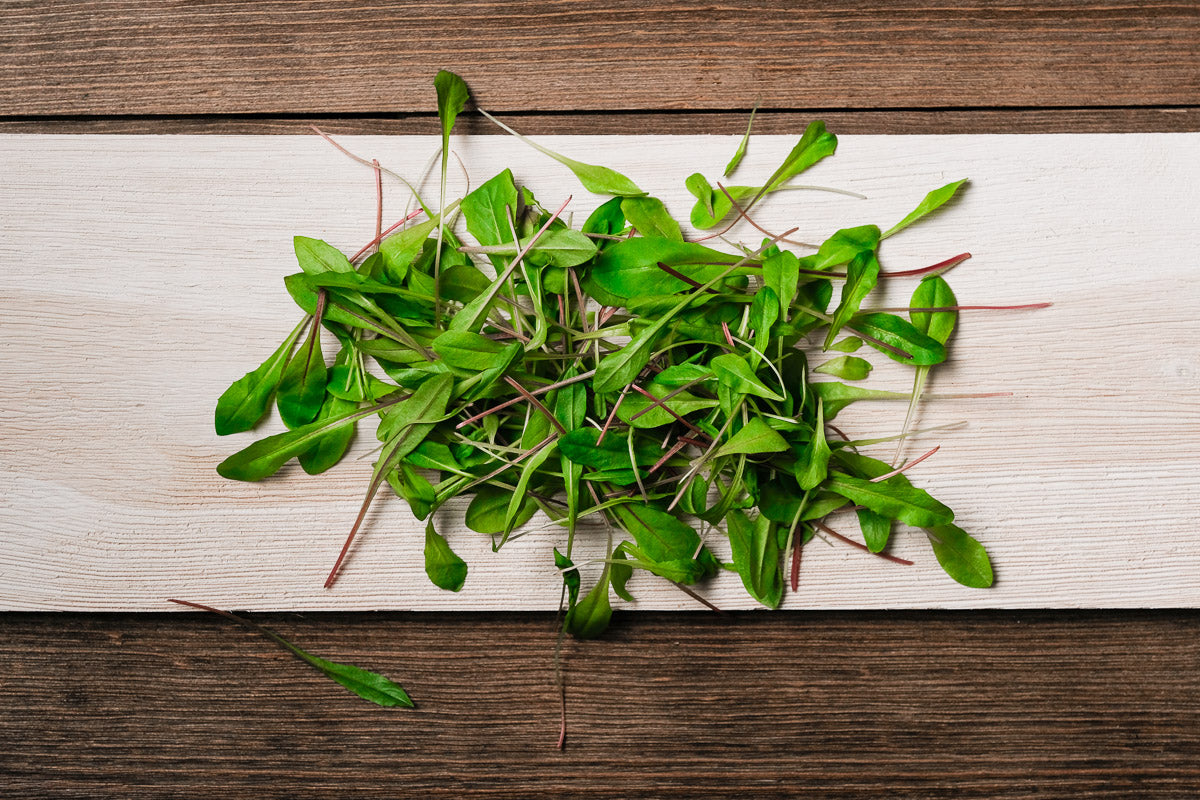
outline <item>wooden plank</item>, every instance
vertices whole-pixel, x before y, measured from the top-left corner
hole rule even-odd
[[[808,5],[772,0],[751,7],[629,0],[435,4],[404,1],[368,4],[353,0],[258,2],[23,2],[8,1],[0,41],[6,67],[0,74],[0,109],[21,115],[280,112],[305,113],[428,111],[434,107],[429,82],[439,66],[463,73],[485,106],[497,110],[734,109],[761,100],[765,108],[852,108],[1164,105],[1193,105],[1200,90],[1200,11],[1193,2],[1119,3],[1108,0],[1047,0],[1015,6],[932,0],[895,5],[849,0]]]
[[[784,112],[759,110],[754,119],[755,134],[792,134],[814,119],[821,119],[837,134],[1135,133],[1200,131],[1200,107],[1172,108],[974,110],[817,110]],[[0,133],[95,134],[222,134],[229,135],[306,134],[314,123],[334,135],[433,135],[439,131],[436,114],[399,114],[374,116],[302,116],[296,117],[197,115],[169,117],[105,116],[0,118]],[[507,121],[529,135],[581,134],[621,135],[710,133],[740,136],[745,130],[748,113],[674,112],[647,111],[557,114],[522,113],[506,115]],[[466,135],[503,135],[480,115],[468,111],[458,118],[455,129]]]
[[[284,798],[315,796],[545,798],[711,797],[936,798],[1192,798],[1200,794],[1200,620],[1194,612],[1094,612],[936,613],[621,614],[603,641],[564,643],[569,738],[565,752],[555,750],[559,722],[553,663],[555,631],[553,615],[474,614],[280,615],[262,621],[314,652],[380,669],[404,683],[419,703],[416,711],[378,709],[358,700],[254,634],[207,615],[6,615],[0,645],[1,768],[8,794],[25,798],[241,797]]]
[[[422,575],[419,529],[397,502],[379,511],[335,591],[318,589],[358,501],[368,466],[351,460],[318,481],[294,473],[259,485],[219,480],[211,468],[248,438],[217,439],[211,432],[211,399],[268,351],[295,316],[277,281],[290,270],[290,235],[303,231],[352,250],[374,227],[371,177],[313,137],[9,137],[0,140],[10,177],[0,192],[0,216],[7,221],[0,248],[11,282],[10,311],[0,318],[0,392],[6,417],[0,464],[6,474],[0,520],[0,608],[159,610],[166,596],[201,598],[218,605],[257,608],[554,608],[558,603],[546,534],[525,536],[494,557],[483,538],[443,524],[473,570],[463,594],[431,590]],[[889,242],[885,257],[893,268],[915,267],[970,248],[977,257],[954,276],[960,300],[997,303],[1052,299],[1057,306],[1034,315],[972,315],[961,323],[955,362],[935,372],[935,392],[1013,389],[1013,397],[928,404],[921,426],[968,420],[969,427],[939,435],[944,450],[913,476],[959,511],[959,521],[991,548],[1000,580],[990,592],[966,590],[943,577],[922,540],[902,536],[895,551],[920,563],[907,570],[820,543],[807,549],[802,589],[788,601],[797,608],[1200,605],[1200,546],[1190,530],[1199,509],[1189,481],[1200,463],[1195,393],[1198,275],[1188,255],[1190,225],[1200,207],[1196,134],[1128,136],[845,137],[838,157],[815,168],[810,180],[866,191],[869,201],[796,193],[762,208],[760,222],[781,230],[802,214],[805,236],[818,239],[844,224],[899,219],[928,188],[971,174],[974,188],[949,212]],[[547,138],[547,145],[623,168],[678,213],[690,204],[679,183],[693,167],[716,173],[729,155],[731,138]],[[481,136],[455,143],[476,182],[508,164],[544,199],[565,193],[563,171],[512,140]],[[406,174],[417,175],[433,147],[431,139],[363,138],[349,143]],[[851,436],[888,435],[900,425],[902,405],[844,417]],[[765,136],[751,150],[746,172],[769,171],[793,139]],[[633,586],[643,608],[685,608],[691,602],[645,579]],[[749,606],[737,579],[726,575],[705,592],[724,608]],[[905,373],[881,364],[876,385],[908,388]],[[880,305],[906,301],[906,290],[879,298]],[[597,200],[580,196],[572,206],[579,215]],[[404,199],[393,193],[388,217],[398,216]]]

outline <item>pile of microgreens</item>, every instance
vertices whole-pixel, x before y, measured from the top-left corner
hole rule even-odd
[[[747,214],[759,201],[835,151],[837,139],[814,121],[776,171],[754,186],[714,186],[698,172],[685,180],[696,200],[689,222],[717,233],[690,242],[662,204],[621,173],[570,159],[520,138],[570,168],[589,192],[611,196],[577,230],[540,202],[507,169],[453,202],[445,201],[448,136],[469,95],[460,77],[443,71],[435,79],[442,136],[440,205],[422,208],[385,232],[350,258],[322,240],[295,238],[300,271],[283,280],[305,317],[262,365],[234,383],[217,401],[215,430],[222,435],[253,429],[267,413],[272,398],[288,431],[255,442],[217,466],[225,478],[258,482],[295,457],[310,475],[326,470],[344,457],[359,421],[377,416],[380,448],[360,511],[324,585],[333,585],[373,498],[386,483],[425,522],[425,573],[442,590],[459,591],[469,570],[434,524],[437,511],[454,498],[469,497],[464,523],[500,547],[539,510],[564,530],[554,558],[565,588],[564,631],[583,638],[598,636],[611,621],[610,595],[633,601],[626,584],[635,568],[685,588],[731,568],[754,600],[775,609],[788,585],[795,591],[803,546],[821,532],[902,564],[885,552],[896,521],[923,530],[945,572],[966,587],[989,587],[994,575],[984,547],[954,523],[954,512],[908,479],[902,471],[935,451],[900,466],[863,455],[830,422],[852,402],[875,399],[910,399],[909,416],[896,440],[905,438],[930,368],[944,361],[959,306],[942,273],[969,257],[965,253],[922,270],[884,273],[879,258],[880,243],[946,204],[966,181],[958,181],[930,192],[911,213],[886,230],[867,225],[840,230],[802,256],[786,248],[801,244],[761,229]],[[588,517],[603,519],[611,533],[600,579],[585,592],[573,556],[577,525]],[[855,386],[872,368],[857,352],[863,345],[916,370],[911,392],[884,392]],[[861,311],[861,304],[884,275],[919,277],[906,317],[889,311]],[[742,218],[766,236],[757,248],[708,246]],[[848,507],[857,514],[862,544],[831,529],[824,518]],[[716,532],[729,538],[733,561],[722,565],[703,542]],[[811,370],[803,345],[814,341],[836,354]],[[736,169],[748,145],[749,127],[724,175]],[[327,364],[322,334],[338,343],[332,366]],[[813,370],[841,380],[811,382]]]

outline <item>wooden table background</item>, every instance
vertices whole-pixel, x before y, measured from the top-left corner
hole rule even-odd
[[[417,712],[377,709],[354,699],[259,638],[215,618],[180,615],[0,614],[0,795],[16,797],[317,796],[644,797],[1195,797],[1200,795],[1200,613],[1192,610],[808,613],[620,613],[604,641],[565,644],[569,747],[557,752],[558,698],[553,681],[554,617],[547,614],[268,614],[263,621],[318,653],[383,671],[404,683],[421,703]],[[1200,131],[1200,6],[1193,1],[1134,4],[1086,0],[996,5],[952,0],[704,5],[656,1],[423,4],[414,2],[1,2],[0,133],[294,133],[312,121],[335,133],[434,133],[431,77],[438,67],[459,71],[488,108],[515,116],[528,133],[740,133],[750,104],[762,100],[756,131],[786,133],[819,114],[839,133]],[[472,117],[464,131],[491,132]]]

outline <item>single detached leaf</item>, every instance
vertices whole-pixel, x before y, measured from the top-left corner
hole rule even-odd
[[[757,103],[751,112],[746,131],[741,139],[733,156],[727,164],[723,173],[725,177],[729,177],[737,167],[745,155],[755,115],[757,111]]]
[[[830,360],[814,368],[814,372],[826,374],[845,380],[861,380],[866,378],[871,371],[872,367],[870,363],[864,359],[851,356],[842,356]]]
[[[863,342],[861,338],[849,336],[831,345],[826,349],[839,352],[852,353],[857,351],[861,346]]]
[[[992,585],[994,578],[990,560],[984,547],[976,540],[960,528],[951,524],[947,524],[927,529],[927,534],[938,562],[949,576],[962,585],[974,588],[985,588]]]
[[[823,121],[815,120],[808,125],[802,137],[768,181],[766,187],[767,191],[774,191],[791,179],[821,160],[833,154],[837,146],[837,137],[827,131]]]
[[[926,216],[941,207],[955,195],[961,186],[966,183],[968,179],[962,179],[929,192],[916,209],[883,234],[883,238],[887,238]]]
[[[550,150],[517,132],[488,113],[480,110],[483,115],[504,130],[530,146],[567,167],[572,171],[588,191],[597,194],[624,196],[637,196],[645,194],[631,179],[609,168],[580,162]]]
[[[295,344],[308,320],[301,322],[273,354],[256,369],[234,382],[218,399],[215,412],[215,429],[218,436],[251,430],[268,411],[271,397],[278,385]]]
[[[789,446],[786,440],[760,417],[754,417],[713,453],[713,458],[740,454],[753,455],[782,452],[788,450]]]
[[[264,635],[283,648],[361,698],[384,707],[415,707],[411,699],[402,687],[382,675],[352,665],[334,662],[312,655],[265,627],[226,611],[187,601],[171,600],[171,602],[217,614]]]
[[[458,592],[464,585],[468,570],[467,564],[456,554],[451,549],[443,536],[435,531],[432,518],[427,522],[424,552],[426,573],[433,584],[444,590]]]
[[[836,472],[832,472],[825,487],[855,503],[891,519],[896,519],[913,526],[927,528],[947,525],[953,521],[953,511],[929,495],[926,491],[913,486],[906,481],[902,483],[889,479],[875,483]]]

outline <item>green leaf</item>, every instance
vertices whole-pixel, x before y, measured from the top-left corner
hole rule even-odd
[[[769,387],[759,379],[744,358],[734,353],[725,353],[712,359],[710,364],[720,383],[734,393],[755,395],[769,400],[782,401],[785,397]]]
[[[882,312],[872,312],[857,316],[848,323],[848,327],[909,354],[907,358],[891,350],[883,348],[868,339],[866,343],[898,362],[916,366],[930,366],[944,361],[946,357],[946,350],[943,344],[917,330],[911,323],[896,315]]]
[[[477,487],[465,514],[464,521],[468,528],[479,533],[490,535],[502,534],[506,528],[507,512],[513,492],[508,489],[484,484]],[[537,505],[528,497],[523,503],[519,514],[515,517],[514,527],[518,527],[526,523],[537,512]]]
[[[297,427],[312,422],[321,411],[327,380],[327,370],[320,342],[321,325],[313,323],[306,339],[288,363],[282,374],[276,393],[276,404],[282,419],[288,427]]]
[[[451,72],[442,69],[435,77],[434,84],[437,96],[438,115],[441,124],[443,149],[448,146],[448,138],[458,115],[463,109],[469,98],[469,90],[462,78]]]
[[[868,509],[864,508],[857,511],[857,517],[865,543],[870,551],[877,553],[882,551],[886,546],[891,534],[892,520]]]
[[[497,357],[505,350],[505,346],[475,332],[450,330],[442,333],[432,342],[432,350],[450,366],[459,369],[474,371],[486,370],[495,364]]]
[[[839,352],[852,353],[857,351],[861,347],[863,340],[857,337],[849,336],[831,345],[826,349]]]
[[[760,417],[754,417],[713,453],[713,458],[742,454],[754,455],[787,451],[789,446],[786,440]]]
[[[293,430],[271,436],[253,443],[247,447],[225,459],[217,468],[218,473],[225,478],[244,481],[258,481],[275,473],[290,459],[311,448],[320,438],[379,410],[380,405],[366,409],[351,412],[343,416],[317,421]]]
[[[818,397],[817,412],[812,440],[801,451],[795,477],[801,489],[810,490],[822,483],[828,475],[828,464],[831,453],[825,434],[825,423],[824,402]]]
[[[783,580],[779,544],[772,521],[762,514],[752,523],[740,509],[731,509],[726,519],[732,551],[733,563],[748,593],[756,600],[769,608],[777,608],[781,602],[783,590]]]
[[[947,281],[939,275],[921,281],[915,289],[910,302],[910,308],[934,308],[953,307],[957,305],[957,300]],[[957,311],[928,312],[910,311],[910,318],[915,329],[944,345],[948,342],[956,323]]]
[[[353,438],[355,430],[354,426],[344,426],[334,430],[319,439],[307,450],[299,454],[298,459],[305,472],[311,475],[319,474],[327,470],[339,462],[346,452]],[[317,417],[317,422],[340,418],[357,410],[358,402],[345,400],[331,394],[326,399]]]
[[[217,403],[215,413],[215,429],[218,436],[251,430],[268,411],[271,397],[279,383],[293,348],[307,321],[302,321],[272,355],[257,368],[236,381],[222,394]]]
[[[611,620],[612,610],[609,597],[610,567],[606,565],[598,582],[574,607],[570,609],[564,619],[564,629],[576,638],[589,639],[599,636],[606,630]]]
[[[624,543],[617,545],[612,554],[612,562],[610,566],[610,576],[613,592],[619,597],[627,602],[635,602],[635,598],[626,589],[627,582],[632,576],[633,568],[629,563],[624,551]]]
[[[476,251],[491,255],[513,257],[523,248],[533,242],[525,257],[530,263],[538,266],[573,267],[588,261],[596,254],[597,248],[593,241],[581,232],[572,229],[552,227],[534,240],[535,234],[522,238],[518,244],[514,244],[511,240],[505,243],[478,247]]]
[[[389,441],[403,428],[414,425],[425,425],[429,426],[445,418],[446,407],[450,401],[454,380],[451,374],[437,374],[429,377],[418,387],[408,399],[392,406],[383,414],[377,432],[377,437],[381,441]]]
[[[611,236],[619,234],[626,228],[626,221],[622,209],[623,197],[614,197],[599,206],[596,210],[592,212],[582,226],[581,231],[585,233],[593,233]]]
[[[764,286],[755,295],[750,307],[749,322],[754,331],[754,344],[755,352],[749,354],[751,368],[757,368],[760,358],[760,354],[765,354],[771,337],[771,329],[780,316],[780,302],[774,289],[768,286]]]
[[[425,242],[437,229],[442,215],[434,215],[425,221],[402,230],[385,238],[380,244],[379,251],[383,259],[386,273],[392,281],[399,283],[404,280],[414,262],[422,252]]]
[[[354,268],[348,258],[338,249],[321,240],[296,235],[294,239],[294,250],[300,267],[306,274],[315,275],[327,272],[353,272]]]
[[[862,301],[876,285],[880,269],[880,265],[874,251],[867,250],[856,255],[847,268],[847,276],[843,285],[840,302],[833,315],[823,347],[828,348],[834,341],[841,330],[858,311]]]
[[[779,319],[788,320],[792,300],[795,298],[800,276],[799,259],[793,253],[786,251],[777,251],[764,259],[762,265],[764,288],[772,289],[777,297],[780,306]]]
[[[690,175],[685,181],[685,187],[699,201],[696,205],[701,221],[712,219],[715,214],[714,205],[715,193],[713,188],[703,174],[697,172]],[[693,223],[697,214],[693,211]]]
[[[814,372],[826,374],[845,380],[863,380],[871,373],[872,365],[864,359],[851,356],[842,356],[830,360],[814,368]]]
[[[382,675],[351,665],[334,662],[312,655],[265,627],[226,611],[187,601],[170,600],[175,603],[220,615],[267,637],[281,647],[360,697],[381,706],[390,707],[402,706],[412,708],[414,704],[403,688]]]
[[[694,529],[671,514],[640,502],[630,502],[615,506],[614,512],[624,528],[632,535],[639,548],[654,562],[695,562],[694,555],[700,548],[701,539]]]
[[[698,244],[651,236],[643,236],[624,240],[608,246],[597,258],[590,271],[590,279],[603,290],[617,297],[626,299],[649,295],[670,295],[691,288],[689,284],[665,272],[657,264],[663,263],[701,284],[721,275],[733,261],[730,255]],[[743,272],[752,271],[748,267]]]
[[[953,511],[932,497],[924,490],[914,487],[906,481],[902,483],[889,479],[875,483],[835,472],[830,474],[826,487],[855,503],[891,519],[896,519],[915,527],[929,528],[950,524],[953,520]]]
[[[840,229],[822,243],[817,253],[800,259],[801,267],[812,270],[828,270],[851,261],[861,254],[877,250],[881,237],[879,228],[874,225],[865,225],[852,228]]]
[[[726,166],[723,174],[727,179],[738,166],[745,155],[753,123],[757,110],[757,104],[751,112],[746,131],[741,139],[733,156]]]
[[[644,196],[642,197],[626,197],[621,202],[621,210],[628,222],[644,237],[654,237],[683,242],[683,235],[679,225],[667,211],[661,200],[652,197]]]
[[[522,135],[484,111],[480,110],[483,115],[504,130],[530,146],[567,167],[575,174],[585,189],[592,193],[622,196],[637,196],[645,194],[636,184],[627,177],[616,171],[606,167],[588,164],[574,160],[550,150]]]
[[[436,531],[431,518],[426,527],[425,547],[424,548],[425,570],[432,583],[441,589],[454,592],[460,591],[464,584],[468,570],[467,564],[456,554],[452,551],[444,537]]]
[[[962,179],[929,192],[916,209],[883,234],[883,238],[887,238],[900,231],[936,210],[948,202],[967,181],[967,179]]]
[[[639,393],[629,392],[617,410],[617,418],[635,428],[642,429],[658,427],[672,423],[677,418],[660,405],[650,408],[654,401]],[[718,403],[715,399],[699,397],[687,391],[683,391],[666,400],[664,405],[678,416],[683,417],[695,412],[716,407]],[[660,399],[665,397],[674,390],[668,385],[656,380],[644,387],[646,391]]]
[[[994,578],[990,560],[986,551],[980,543],[960,528],[951,524],[947,524],[930,528],[926,531],[938,562],[949,576],[962,585],[974,588],[985,588],[992,585]]]
[[[785,159],[783,163],[767,182],[766,191],[775,191],[789,180],[835,152],[837,145],[837,138],[827,131],[823,121],[817,120],[810,123],[799,141]]]
[[[418,519],[425,519],[430,516],[437,502],[436,492],[433,485],[410,465],[405,463],[399,463],[396,468],[387,474],[386,479],[394,492],[408,503],[413,514]]]
[[[888,400],[905,399],[909,397],[908,393],[869,389],[835,382],[810,383],[809,390],[824,402],[827,421],[831,420],[843,409],[851,403],[861,400]]]
[[[512,242],[515,223],[513,215],[518,207],[517,189],[511,170],[506,169],[463,197],[461,207],[468,231],[482,245],[498,245]],[[501,270],[506,264],[506,260],[500,256],[491,256],[492,264]]]
[[[581,583],[581,579],[579,573],[571,559],[561,553],[558,549],[553,549],[555,567],[562,572],[563,581],[568,593],[568,609],[574,607],[577,601]]]
[[[593,390],[599,394],[617,391],[632,383],[649,361],[654,345],[659,340],[661,328],[667,323],[667,317],[661,317],[656,323],[638,333],[624,346],[618,350],[605,356],[600,362],[593,380]]]

